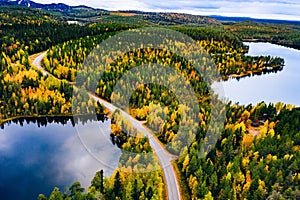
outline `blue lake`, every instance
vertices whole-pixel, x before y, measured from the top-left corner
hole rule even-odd
[[[281,46],[268,43],[244,43],[250,47],[249,55],[265,55],[276,56],[281,57],[285,59],[285,66],[283,70],[277,73],[265,74],[265,75],[241,78],[241,80],[231,79],[223,83],[225,97],[235,103],[239,102],[241,104],[256,104],[263,101],[267,103],[273,103],[282,102],[286,104],[291,104],[295,105],[300,106],[300,51],[294,49],[288,48]]]
[[[48,195],[57,186],[62,192],[75,181],[79,181],[85,189],[89,185],[95,173],[103,168],[106,176],[110,176],[115,169],[120,155],[120,150],[112,144],[109,134],[110,132],[110,120],[104,122],[90,121],[84,124],[78,122],[75,127],[69,119],[65,124],[57,123],[47,123],[47,126],[40,126],[36,123],[31,122],[27,125],[26,121],[23,125],[13,123],[4,126],[4,129],[0,129],[0,191],[1,199],[9,200],[22,199],[37,199],[38,194],[42,193]],[[100,140],[98,141],[99,147],[98,152],[101,157],[101,162],[93,156],[83,144],[78,133],[78,127],[81,129],[99,136]],[[104,132],[108,134],[101,134]]]

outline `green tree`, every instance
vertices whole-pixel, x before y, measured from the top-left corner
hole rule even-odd
[[[55,187],[49,198],[49,200],[63,200],[63,195],[59,190],[59,188]]]
[[[47,200],[48,198],[43,194],[39,194],[38,199],[39,200]]]
[[[97,172],[96,173],[92,181],[91,182],[92,186],[93,186],[102,193],[104,193],[104,182],[103,184],[104,178],[104,174],[103,170],[101,170]]]
[[[79,182],[75,182],[75,184],[74,182],[70,188],[70,197],[73,198],[80,196],[83,191],[84,193],[84,188],[82,188],[80,183]]]
[[[122,198],[122,185],[120,177],[120,173],[118,170],[114,178],[114,193],[116,197]]]

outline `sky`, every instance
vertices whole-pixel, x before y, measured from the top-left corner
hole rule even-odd
[[[70,5],[83,5],[110,10],[130,10],[153,11],[173,12],[194,14],[199,15],[217,15],[226,16],[247,17],[269,19],[274,19],[295,20],[300,21],[300,0],[99,0],[101,1],[89,0],[34,0],[35,2],[44,3],[64,3]]]

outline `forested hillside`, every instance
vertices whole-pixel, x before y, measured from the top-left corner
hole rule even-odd
[[[162,85],[148,84],[142,85],[131,95],[128,112],[137,119],[143,120],[169,152],[180,155],[174,163],[180,180],[182,199],[300,199],[300,109],[291,105],[277,104],[240,105],[226,102],[224,107],[217,109],[219,115],[225,114],[225,122],[212,129],[220,133],[217,143],[204,157],[199,152],[203,144],[209,139],[206,134],[213,115],[212,107],[215,95],[211,93],[210,83],[205,82],[203,76],[191,63],[170,50],[141,47],[123,54],[115,60],[110,60],[110,55],[94,58],[102,61],[108,65],[106,69],[94,63],[93,73],[89,73],[90,67],[83,64],[87,57],[103,41],[123,31],[153,24],[181,24],[181,26],[163,26],[190,36],[209,54],[213,62],[207,57],[200,57],[201,69],[208,74],[217,69],[223,80],[263,74],[282,70],[285,63],[282,58],[267,56],[247,56],[248,48],[242,43],[242,39],[261,39],[298,48],[296,27],[285,30],[285,26],[271,27],[245,23],[222,26],[218,23],[214,26],[183,26],[185,20],[192,24],[205,23],[210,18],[201,18],[188,15],[164,14],[130,18],[115,12],[111,17],[104,16],[95,23],[76,25],[60,21],[61,15],[36,9],[15,7],[0,7],[0,42],[1,46],[0,63],[0,123],[21,117],[58,116],[72,116],[74,109],[78,115],[88,113],[107,114],[106,110],[99,102],[95,102],[86,92],[74,89],[73,85],[85,88],[96,95],[110,102],[122,101],[122,96],[139,83],[138,79],[122,83],[123,94],[113,92],[115,86],[124,74],[138,66],[158,64],[162,67],[170,67],[180,73],[196,94],[198,112],[193,117],[181,114],[194,108],[181,104],[174,93]],[[166,199],[166,190],[162,171],[159,167],[148,138],[144,138],[118,111],[111,113],[111,142],[124,151],[133,153],[121,155],[119,166],[111,177],[104,177],[101,168],[96,174],[87,192],[76,182],[64,191],[55,188],[48,198],[41,194],[38,199],[157,199]],[[53,76],[45,76],[31,64],[30,54],[48,51],[42,63],[44,68]],[[194,132],[185,132],[179,129],[180,123],[191,128]],[[184,146],[189,138],[195,138],[190,145]],[[145,75],[137,71],[134,76],[139,78]],[[130,41],[124,40],[123,45],[131,46]],[[192,117],[199,119],[199,123],[193,123]],[[170,76],[171,81],[176,82],[176,76]],[[181,48],[182,44],[176,42],[175,47]],[[162,79],[162,76],[152,77],[150,79]],[[147,173],[139,173],[141,169],[146,169]],[[174,45],[169,40],[165,44]],[[155,37],[164,38],[163,34]],[[181,87],[184,92],[188,87]],[[282,32],[281,36],[275,35]]]
[[[235,75],[235,77],[246,76],[256,74],[260,74],[268,72],[276,72],[283,69],[281,68],[284,64],[284,60],[280,58],[273,58],[269,56],[258,56],[256,57],[243,55],[247,52],[247,47],[242,44],[241,40],[234,36],[221,30],[216,30],[209,27],[205,28],[176,28],[176,30],[186,34],[199,42],[200,45],[211,55],[224,79],[227,79],[230,75]],[[82,39],[69,41],[50,49],[44,63],[46,69],[60,79],[66,79],[72,82],[74,82],[78,70],[89,53],[109,35],[107,33],[93,37],[81,38]],[[135,64],[140,64],[143,62],[148,62],[152,61],[146,57],[152,54],[157,56],[159,52],[150,50],[137,50],[137,52],[127,56],[131,57],[137,53],[141,56],[135,58]],[[171,65],[181,64],[179,63],[181,62],[171,61]],[[149,51],[144,53],[141,51]]]
[[[114,32],[137,27],[132,25],[116,23],[94,24],[83,26],[75,24],[68,24],[67,22],[61,21],[61,17],[55,13],[47,12],[39,10],[20,7],[0,7],[0,36],[1,51],[10,56],[14,63],[14,54],[20,49],[26,50],[30,54],[38,53],[46,50],[52,46],[71,40],[75,40],[82,37],[98,35],[107,32]]]
[[[228,107],[226,123],[224,131],[215,148],[209,153],[205,159],[199,158],[198,150],[201,144],[201,141],[194,142],[191,146],[179,160],[178,165],[182,176],[182,180],[187,187],[186,194],[186,199],[210,199],[213,197],[217,199],[296,199],[300,197],[299,180],[300,182],[299,165],[300,156],[299,153],[299,130],[294,125],[299,123],[299,109],[292,109],[280,103],[267,105],[264,102],[255,106],[232,106]],[[260,120],[265,123],[260,127],[254,130],[251,123]],[[290,124],[289,120],[293,120],[293,124]]]
[[[72,115],[72,103],[73,87],[66,81],[60,81],[50,77],[45,77],[31,65],[29,54],[46,50],[48,48],[61,42],[71,39],[75,39],[79,37],[106,31],[108,32],[110,27],[114,31],[128,28],[128,26],[121,26],[108,24],[96,26],[81,27],[77,25],[70,25],[57,21],[53,15],[33,9],[13,8],[8,8],[4,7],[0,15],[0,39],[1,43],[0,66],[1,76],[0,91],[1,123],[10,119],[22,116]],[[88,107],[95,104],[98,114],[103,114],[104,109],[100,104],[96,104],[87,94],[77,93],[79,100],[86,99],[86,104],[78,105],[78,114],[85,113]],[[71,34],[65,34],[66,31]]]
[[[225,26],[226,29],[242,38],[243,40],[248,41],[256,41],[269,42],[297,49],[300,49],[300,35],[299,31],[300,29],[300,25],[296,25],[290,24],[291,25],[281,24],[259,23],[254,22],[250,21],[235,23],[231,23]]]
[[[280,104],[272,105],[260,104],[256,106],[245,106],[227,105],[225,127],[215,148],[204,158],[200,158],[199,150],[205,139],[205,135],[210,118],[210,99],[208,94],[209,88],[202,82],[201,75],[197,73],[189,63],[184,61],[167,51],[147,48],[128,53],[117,60],[110,63],[104,77],[98,83],[96,91],[97,95],[110,101],[120,98],[119,94],[114,94],[112,89],[121,76],[135,66],[147,63],[158,63],[164,66],[171,66],[180,71],[191,83],[201,101],[199,114],[200,122],[195,141],[186,149],[180,149],[181,144],[177,140],[180,117],[180,110],[185,109],[167,89],[161,86],[149,85],[141,86],[131,97],[131,114],[139,119],[146,119],[148,126],[154,130],[160,140],[165,143],[173,142],[168,151],[177,152],[183,151],[177,163],[183,184],[187,188],[182,192],[187,199],[200,199],[213,197],[219,199],[261,199],[271,197],[293,198],[299,195],[297,163],[299,159],[298,144],[291,143],[296,135],[289,135],[280,127],[287,122],[281,121],[282,117],[288,112],[297,113],[297,109],[293,109]],[[196,39],[209,52],[223,76],[253,72],[258,68],[258,73],[263,73],[265,68],[282,66],[284,62],[282,58],[273,58],[269,56],[252,57],[243,55],[247,51],[247,47],[243,46],[239,39],[225,32],[204,28],[196,29],[180,28],[179,31],[186,33]],[[49,50],[48,55],[44,62],[45,68],[59,78],[75,81],[72,77],[82,74],[80,67],[83,61],[96,45],[103,40],[103,35],[92,38],[84,38],[80,40],[67,42]],[[97,69],[85,83],[88,90],[97,78]],[[279,151],[273,151],[269,144],[278,145]],[[264,124],[257,128],[252,126],[259,122]],[[117,140],[121,146],[127,141]],[[131,88],[133,85],[124,85],[124,88]],[[291,168],[283,166],[297,165]],[[286,182],[287,176],[291,177]],[[288,147],[289,151],[282,147]]]
[[[20,49],[16,54],[14,63],[12,63],[11,58],[3,53],[0,56],[1,61],[0,66],[1,71],[0,76],[1,80],[0,85],[0,106],[1,110],[0,117],[0,123],[18,117],[43,116],[72,115],[72,99],[74,93],[77,99],[81,101],[87,104],[78,103],[73,104],[77,106],[78,114],[85,114],[89,110],[89,112],[94,112],[88,108],[95,106],[97,114],[104,114],[104,108],[99,104],[97,104],[86,94],[78,92],[73,93],[73,88],[68,82],[57,80],[51,77],[44,77],[43,74],[31,66],[28,56],[28,53]]]

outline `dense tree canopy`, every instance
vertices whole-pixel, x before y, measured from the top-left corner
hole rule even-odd
[[[237,35],[241,38],[246,41],[257,41],[268,42],[294,48],[296,49],[300,49],[300,35],[299,31],[300,27],[299,24],[280,24],[262,23],[258,23],[250,21],[244,21],[246,22],[234,23],[230,23],[224,27],[225,29]]]
[[[209,84],[205,83],[201,75],[190,62],[165,49],[141,48],[124,54],[113,62],[101,57],[109,66],[104,72],[103,76],[99,78],[100,65],[95,67],[95,73],[82,82],[73,83],[78,85],[82,84],[90,91],[96,83],[95,94],[109,101],[122,100],[121,94],[113,92],[114,87],[121,77],[135,67],[145,64],[154,63],[177,70],[193,88],[198,99],[199,113],[196,113],[199,124],[195,124],[181,112],[192,109],[180,103],[173,91],[161,85],[150,84],[142,85],[131,95],[129,112],[135,117],[146,121],[147,125],[164,144],[173,143],[167,149],[173,153],[181,152],[177,164],[181,181],[186,186],[182,193],[189,199],[299,199],[300,127],[300,112],[298,108],[280,103],[267,105],[263,102],[255,106],[242,106],[227,104],[225,109],[217,110],[221,113],[226,112],[224,127],[215,127],[216,130],[222,130],[216,146],[203,158],[198,153],[206,139],[206,131],[212,117],[211,109],[212,99]],[[14,10],[2,8],[0,15],[0,110],[0,123],[15,118],[30,116],[65,116],[72,115],[72,108],[78,114],[90,112],[92,108],[96,108],[96,113],[101,114],[105,112],[104,107],[90,98],[88,94],[79,90],[74,91],[71,82],[81,80],[88,71],[88,68],[80,68],[87,56],[104,40],[120,31],[137,27],[133,25],[107,22],[102,24],[72,25],[60,21],[50,13],[32,9],[22,9]],[[112,142],[124,151],[133,153],[121,155],[119,167],[110,178],[105,178],[102,171],[97,172],[87,192],[76,182],[64,192],[55,187],[49,198],[41,194],[37,199],[164,199],[163,175],[161,169],[146,173],[132,173],[144,169],[157,169],[157,159],[152,153],[148,138],[144,137],[122,116],[120,110],[112,114],[111,135]],[[267,56],[245,56],[248,49],[239,38],[228,32],[234,32],[244,39],[253,39],[265,31],[261,38],[277,43],[298,47],[297,34],[292,30],[285,30],[281,26],[275,30],[283,33],[281,37],[273,34],[276,27],[244,24],[237,24],[232,27],[188,27],[172,27],[172,28],[193,38],[206,50],[213,60],[223,79],[264,73],[281,70],[284,63],[284,59]],[[43,63],[44,68],[56,77],[45,76],[30,64],[29,54],[47,50],[49,49]],[[179,132],[180,121],[195,130],[195,140],[184,148],[180,145],[185,142]],[[212,68],[207,58],[201,58],[202,69],[209,73]],[[138,80],[120,84],[126,93],[126,89],[138,85]],[[143,77],[142,73],[136,72],[135,77]],[[177,77],[170,76],[173,81]],[[248,38],[252,34],[254,38]],[[186,133],[189,137],[192,133]]]

